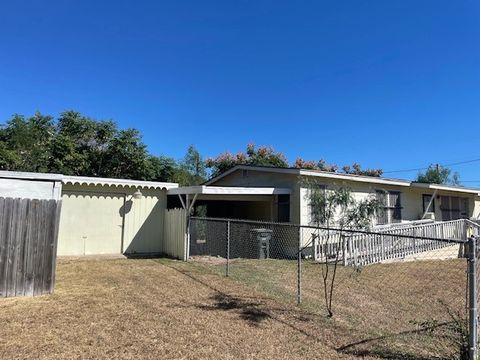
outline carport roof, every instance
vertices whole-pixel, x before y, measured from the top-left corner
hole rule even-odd
[[[291,194],[292,190],[287,188],[265,187],[229,187],[211,186],[201,185],[199,186],[193,186],[174,188],[168,190],[167,194],[170,195],[274,195]]]

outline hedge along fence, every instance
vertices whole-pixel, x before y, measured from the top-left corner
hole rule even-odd
[[[61,205],[61,201],[51,200],[0,198],[0,297],[29,296],[48,294],[53,292],[55,280],[56,252]]]

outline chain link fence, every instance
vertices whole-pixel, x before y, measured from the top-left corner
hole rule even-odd
[[[286,304],[298,304],[299,308],[329,345],[344,354],[394,359],[431,359],[469,358],[469,342],[472,331],[469,327],[469,309],[477,300],[470,283],[469,266],[468,235],[479,235],[479,226],[462,221],[407,227],[375,232],[274,223],[191,217],[189,227],[189,258],[211,271],[251,287],[253,292]]]

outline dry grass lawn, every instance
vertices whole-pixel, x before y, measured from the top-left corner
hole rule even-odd
[[[319,267],[311,264],[304,267],[304,304],[300,307],[295,306],[295,263],[286,261],[245,261],[232,264],[232,278],[218,276],[223,269],[221,262],[187,263],[164,259],[98,259],[62,259],[58,262],[56,291],[51,297],[0,299],[0,359],[74,358],[91,359],[297,359],[313,358],[321,359],[385,358],[396,359],[446,359],[456,353],[453,345],[435,332],[426,336],[424,331],[406,336],[401,333],[412,328],[409,317],[426,321],[434,315],[443,321],[450,319],[436,301],[438,297],[463,299],[464,282],[458,285],[464,275],[463,263],[457,262],[437,264],[434,273],[420,267],[415,272],[391,270],[393,265],[382,265],[374,272],[366,269],[357,277],[343,270],[339,275],[338,303],[334,319],[326,318],[323,311],[321,293],[318,283]],[[428,344],[425,351],[419,351],[414,341]],[[439,265],[450,269],[438,275]],[[395,274],[410,274],[401,276],[401,284]]]

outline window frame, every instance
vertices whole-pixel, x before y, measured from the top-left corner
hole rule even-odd
[[[431,211],[427,211],[435,213],[436,212],[435,203],[435,199],[433,195],[434,194],[422,194],[422,201],[423,213],[427,212],[426,211],[426,206],[425,199],[426,197],[430,197],[432,200]],[[428,201],[427,205],[428,207],[428,203],[431,201]]]
[[[402,212],[403,208],[402,203],[402,192],[397,190],[375,189],[376,196],[383,195],[386,201],[383,205],[383,209],[382,220],[380,220],[380,217],[377,213],[377,225],[385,225],[397,223],[401,223],[403,219]],[[391,204],[391,195],[398,195],[397,200],[395,204]],[[398,201],[399,205],[396,205]],[[385,220],[385,222],[382,221]]]

